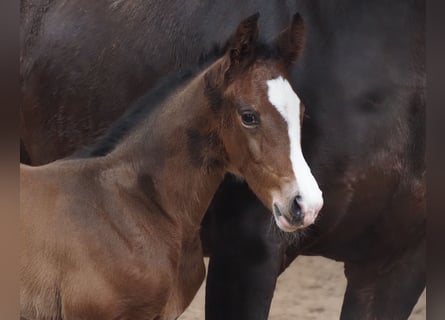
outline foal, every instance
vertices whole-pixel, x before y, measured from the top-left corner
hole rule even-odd
[[[295,16],[290,26],[280,34],[272,48],[257,44],[257,14],[243,21],[233,36],[224,55],[196,75],[179,75],[174,84],[166,83],[143,100],[111,129],[107,136],[89,151],[89,157],[62,160],[40,167],[21,166],[21,211],[23,243],[21,261],[21,314],[26,319],[176,319],[189,304],[203,280],[204,270],[199,232],[202,218],[225,173],[230,172],[244,178],[255,193],[273,212],[278,226],[285,231],[293,231],[311,224],[322,206],[321,192],[302,155],[300,145],[300,102],[286,79],[289,65],[296,61],[302,51],[303,23],[299,16]]]

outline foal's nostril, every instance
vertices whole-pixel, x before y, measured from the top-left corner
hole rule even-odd
[[[299,203],[301,200],[302,199],[300,195],[297,195],[293,200],[291,206],[292,222],[298,224],[303,222],[304,215],[299,204]]]

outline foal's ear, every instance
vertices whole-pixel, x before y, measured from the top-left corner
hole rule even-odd
[[[236,73],[240,71],[245,67],[254,59],[256,43],[258,36],[258,27],[257,23],[259,16],[259,12],[242,21],[233,35],[229,43],[226,53],[226,80],[228,80]]]
[[[304,48],[305,42],[305,29],[303,20],[297,12],[293,17],[290,25],[278,35],[276,42],[280,53],[286,63],[291,64],[296,62],[301,56]]]

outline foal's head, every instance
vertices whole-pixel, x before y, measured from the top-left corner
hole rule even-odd
[[[229,171],[244,178],[250,187],[267,207],[272,210],[277,224],[282,230],[290,232],[312,224],[323,204],[322,194],[302,154],[300,143],[300,130],[303,111],[303,106],[288,80],[288,69],[300,56],[304,43],[304,29],[303,22],[299,15],[295,15],[290,26],[280,34],[272,47],[266,47],[257,43],[258,28],[257,24],[258,14],[245,19],[239,26],[232,39],[224,56],[205,75],[208,95],[215,111],[221,115],[220,138],[227,154]]]

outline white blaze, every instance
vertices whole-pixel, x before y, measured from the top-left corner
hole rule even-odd
[[[323,204],[322,193],[309,167],[302,154],[300,134],[301,134],[300,121],[300,100],[292,88],[288,81],[280,76],[275,79],[267,81],[268,89],[268,97],[270,102],[274,106],[284,119],[287,124],[290,144],[290,159],[299,194],[302,198],[301,205],[303,211],[316,214],[321,208]]]

